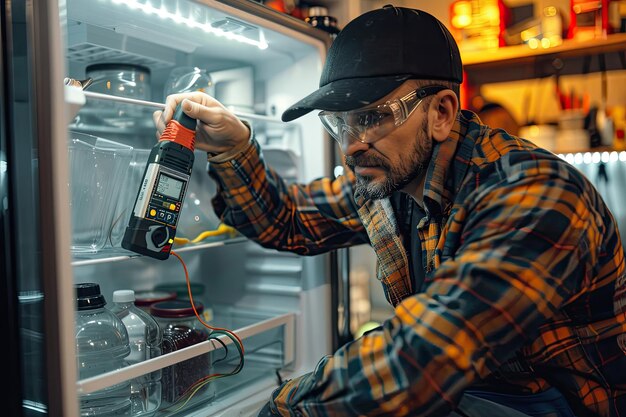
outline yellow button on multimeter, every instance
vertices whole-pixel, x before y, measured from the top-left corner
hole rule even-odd
[[[157,212],[156,211],[155,209],[151,209],[150,212],[150,216],[155,216]]]
[[[176,206],[176,205],[172,203],[171,205],[170,203],[169,209],[171,210],[175,210]]]

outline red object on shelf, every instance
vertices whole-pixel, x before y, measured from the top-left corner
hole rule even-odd
[[[502,47],[507,45],[505,38],[505,32],[511,20],[511,13],[509,8],[504,4],[504,0],[498,0],[498,7],[500,15],[499,26],[499,46]]]
[[[295,8],[291,11],[290,15],[299,19],[304,20],[306,17],[306,15],[302,8],[298,7],[293,7]]]
[[[286,7],[285,6],[284,1],[280,0],[271,0],[263,2],[266,6],[283,13],[287,13]]]
[[[583,40],[595,38],[600,38],[605,37],[610,32],[609,17],[609,6],[610,0],[570,0],[570,23],[568,29],[567,38]]]
[[[494,49],[505,45],[505,29],[509,23],[511,18],[511,13],[509,9],[505,4],[505,0],[458,0],[451,3],[449,9],[449,20],[452,33],[456,40],[461,50],[475,50]]]

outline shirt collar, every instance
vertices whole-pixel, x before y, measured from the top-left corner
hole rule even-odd
[[[447,139],[434,145],[432,157],[427,170],[423,194],[425,207],[429,215],[438,216],[446,214],[449,210],[456,194],[462,185],[462,181],[469,167],[475,144],[481,132],[481,123],[479,119],[472,111],[462,110],[459,114]]]

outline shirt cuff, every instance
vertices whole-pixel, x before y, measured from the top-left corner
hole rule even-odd
[[[223,163],[235,158],[239,154],[249,147],[252,142],[253,134],[253,129],[251,125],[246,121],[241,121],[248,127],[250,134],[248,140],[236,146],[230,150],[225,152],[215,154],[213,153],[207,152],[207,161],[210,163]]]

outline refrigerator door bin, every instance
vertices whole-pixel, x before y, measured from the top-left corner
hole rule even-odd
[[[123,183],[129,168],[133,148],[117,142],[78,132],[70,132],[70,140],[68,146],[70,169],[70,178],[69,185],[71,196],[70,206],[72,211],[73,227],[73,235],[72,250],[76,253],[84,252],[93,253],[103,248],[107,239],[107,232],[111,226],[119,195],[116,191]]]
[[[215,307],[215,326],[235,325],[231,329],[242,339],[245,351],[245,365],[240,373],[211,381],[208,388],[194,396],[182,407],[183,401],[166,408],[165,412],[186,415],[197,406],[202,406],[204,415],[212,414],[215,408],[222,408],[227,405],[223,400],[239,401],[237,396],[227,396],[230,393],[256,385],[260,388],[269,384],[257,384],[268,378],[272,381],[270,385],[275,385],[277,371],[289,365],[294,361],[295,345],[294,335],[295,313],[289,313],[269,318],[262,313],[238,310],[227,307]],[[240,359],[231,340],[224,335],[219,338],[228,348],[228,353],[219,343],[210,340],[143,362],[121,369],[77,382],[78,393],[93,392],[154,371],[172,366],[179,366],[203,355],[209,355],[215,373],[226,373],[234,369]],[[212,399],[216,399],[216,405],[212,405]]]

